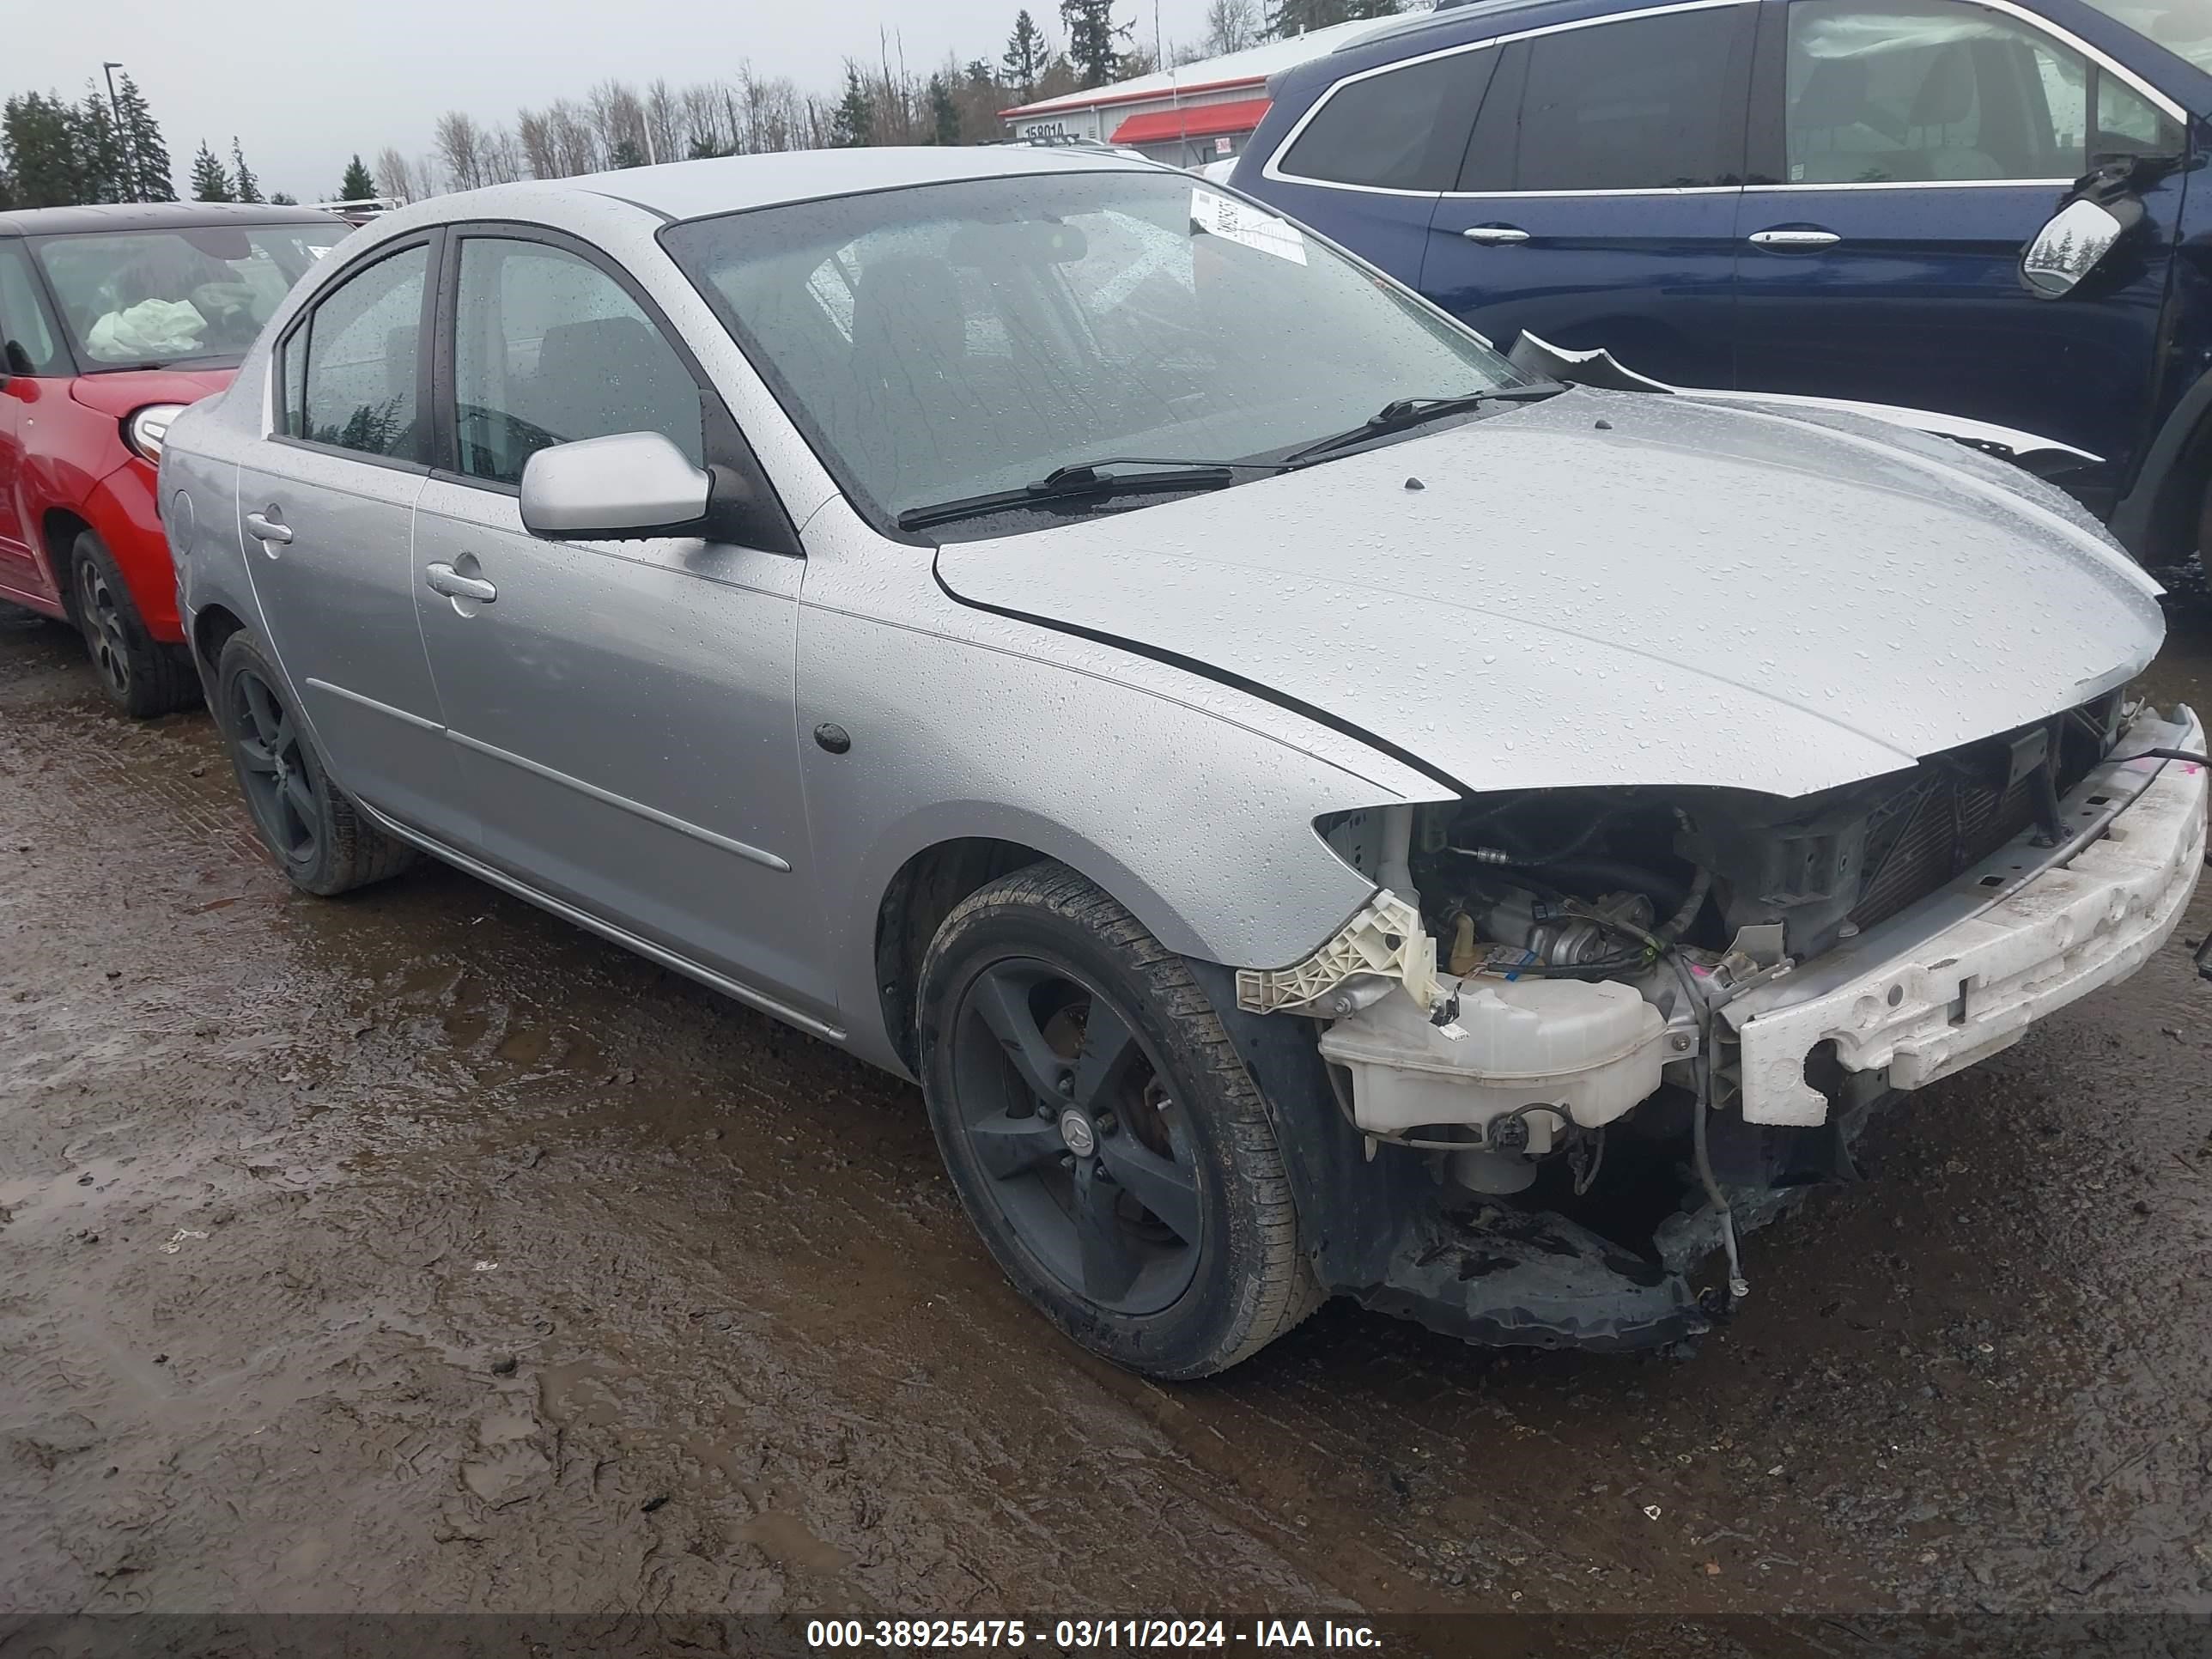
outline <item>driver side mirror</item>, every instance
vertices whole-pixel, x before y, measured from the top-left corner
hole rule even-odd
[[[2042,228],[2021,255],[2018,273],[2028,293],[2040,299],[2060,299],[2073,292],[2098,267],[2142,211],[2140,204],[2125,198],[2108,205],[2078,198],[2067,204]]]
[[[527,459],[520,482],[520,503],[523,526],[531,535],[547,539],[634,539],[704,533],[714,501],[714,476],[692,463],[670,439],[659,432],[635,431],[572,441],[538,450]]]

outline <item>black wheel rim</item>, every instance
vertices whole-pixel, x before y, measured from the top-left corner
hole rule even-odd
[[[90,560],[83,560],[79,566],[80,610],[89,649],[99,672],[118,695],[128,695],[131,681],[127,639],[119,605],[105,576]]]
[[[1127,1015],[1103,993],[1063,968],[1032,957],[1007,957],[982,968],[963,993],[953,1024],[952,1078],[956,1127],[984,1194],[1034,1259],[1070,1293],[1115,1313],[1142,1316],[1164,1310],[1187,1291],[1198,1269],[1205,1233],[1203,1191],[1187,1118],[1166,1086],[1167,1072]]]
[[[248,669],[238,674],[233,683],[229,709],[231,736],[249,805],[264,837],[288,862],[311,863],[318,848],[319,817],[300,731],[290,713],[271,687],[257,673]]]

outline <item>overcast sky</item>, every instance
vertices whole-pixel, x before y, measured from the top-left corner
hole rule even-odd
[[[511,122],[517,106],[581,94],[604,77],[684,82],[730,75],[748,58],[761,75],[790,75],[804,89],[832,90],[846,54],[874,59],[880,28],[890,32],[894,64],[902,38],[908,67],[924,73],[946,53],[998,59],[1021,0],[377,0],[374,6],[312,0],[9,0],[14,17],[0,60],[0,92],[52,89],[79,95],[107,58],[123,62],[144,92],[168,142],[178,188],[185,190],[191,159],[203,137],[225,155],[234,132],[264,187],[312,201],[335,194],[347,158],[356,150],[371,161],[387,143],[411,156],[428,150],[436,115],[459,107],[488,122]],[[1158,0],[1161,31],[1170,43],[1201,35],[1204,0]],[[1153,0],[1125,0],[1116,14],[1151,45]],[[1065,44],[1054,0],[1030,3],[1056,45]]]

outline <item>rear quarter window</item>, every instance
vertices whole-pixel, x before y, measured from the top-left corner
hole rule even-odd
[[[1457,53],[1340,82],[1332,88],[1289,149],[1278,171],[1296,178],[1376,188],[1437,192],[1449,186],[1457,167],[1464,122],[1456,112],[1473,110],[1492,72],[1498,53],[1485,50]]]

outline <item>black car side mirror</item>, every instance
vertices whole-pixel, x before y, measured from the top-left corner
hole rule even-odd
[[[2103,264],[2120,240],[2142,219],[2144,211],[2139,193],[2170,168],[2171,163],[2160,158],[2125,155],[2106,158],[2072,186],[2055,213],[2022,252],[2018,268],[2019,281],[2030,295],[2041,299],[2060,299],[2072,293]]]

